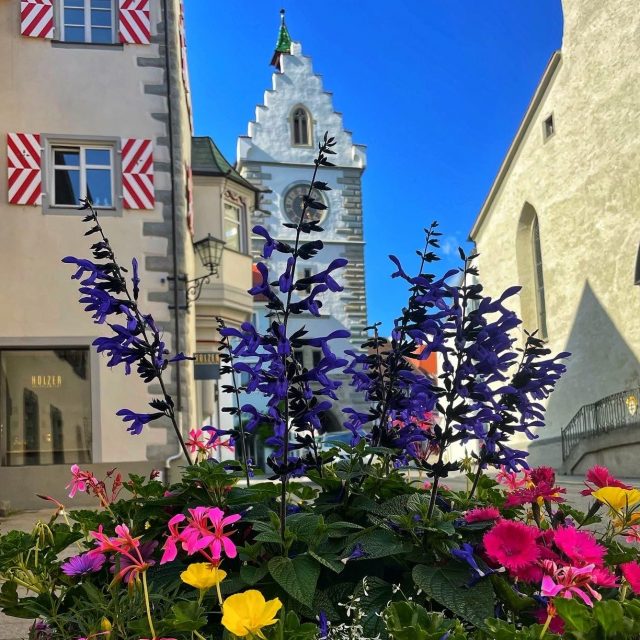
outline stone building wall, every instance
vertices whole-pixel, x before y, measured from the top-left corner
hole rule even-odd
[[[538,217],[543,268],[549,347],[554,351],[572,351],[567,374],[548,403],[547,425],[539,440],[530,445],[531,463],[561,465],[560,432],[581,406],[640,383],[640,291],[633,285],[634,267],[640,241],[640,157],[640,14],[636,0],[564,0],[564,34],[562,51],[553,58],[505,162],[470,234],[478,248],[481,281],[494,296],[516,281],[524,287],[513,307],[526,321],[526,329],[537,329],[534,265],[522,253],[531,237],[523,236],[524,219],[532,207]],[[545,122],[552,115],[554,134],[545,136]]]

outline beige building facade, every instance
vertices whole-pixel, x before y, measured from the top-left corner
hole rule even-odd
[[[0,311],[0,503],[26,509],[38,505],[37,492],[63,497],[70,465],[76,462],[101,474],[116,465],[122,473],[176,467],[177,444],[167,424],[158,423],[131,437],[115,411],[125,407],[142,413],[159,390],[156,384],[147,388],[133,375],[126,377],[120,367],[111,370],[90,344],[106,332],[81,309],[71,267],[60,262],[64,256],[89,257],[89,244],[77,205],[79,198],[91,197],[120,262],[140,261],[141,307],[157,319],[170,351],[214,351],[210,316],[220,313],[234,322],[250,318],[251,300],[237,292],[251,282],[251,259],[226,242],[217,273],[203,283],[200,300],[187,302],[187,290],[195,278],[206,276],[193,244],[209,235],[224,241],[225,230],[245,229],[254,204],[254,191],[238,184],[237,226],[223,224],[224,201],[208,192],[217,178],[194,175],[191,165],[192,130],[183,9],[180,0],[151,0],[133,3],[124,0],[12,0],[0,4],[0,139],[7,149],[0,157],[0,229],[0,289],[4,302]],[[179,407],[181,429],[185,432],[217,415],[211,388],[198,390],[192,361],[173,366],[168,385]]]
[[[553,352],[570,351],[567,373],[547,405],[547,426],[529,446],[531,465],[546,464],[577,474],[595,463],[607,464],[619,474],[638,475],[635,459],[640,451],[637,404],[640,382],[640,291],[633,282],[640,241],[640,16],[636,0],[563,0],[564,30],[562,50],[554,53],[469,235],[479,253],[480,280],[492,296],[517,282],[523,289],[513,304],[528,331],[538,331]]]

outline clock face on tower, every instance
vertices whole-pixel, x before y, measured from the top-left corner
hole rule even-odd
[[[284,212],[289,221],[295,223],[299,222],[304,204],[303,199],[307,195],[309,188],[309,184],[299,184],[290,188],[286,193],[284,197]],[[329,209],[320,210],[308,208],[305,214],[305,221],[314,221],[319,223],[323,221]],[[321,202],[327,206],[327,203],[322,193],[314,188],[310,196],[315,200]]]

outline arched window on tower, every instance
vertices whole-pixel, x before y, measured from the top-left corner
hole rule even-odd
[[[311,146],[311,118],[309,113],[305,107],[298,105],[291,112],[291,122],[292,144],[298,146]]]
[[[548,336],[543,263],[538,216],[534,207],[530,203],[525,203],[519,221],[516,244],[517,250],[518,273],[522,290],[520,298],[521,302],[521,314],[525,330],[531,331],[537,330],[537,336],[545,340]]]

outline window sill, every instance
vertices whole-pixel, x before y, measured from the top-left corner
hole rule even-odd
[[[84,49],[107,50],[115,50],[113,49],[123,50],[124,48],[123,43],[103,43],[81,42],[64,41],[56,40],[52,40],[52,48],[73,49]]]
[[[85,210],[76,207],[48,205],[43,207],[43,213],[47,215],[85,215]],[[122,211],[120,209],[112,208],[97,208],[97,211],[100,216],[114,217],[118,217],[122,215]]]

